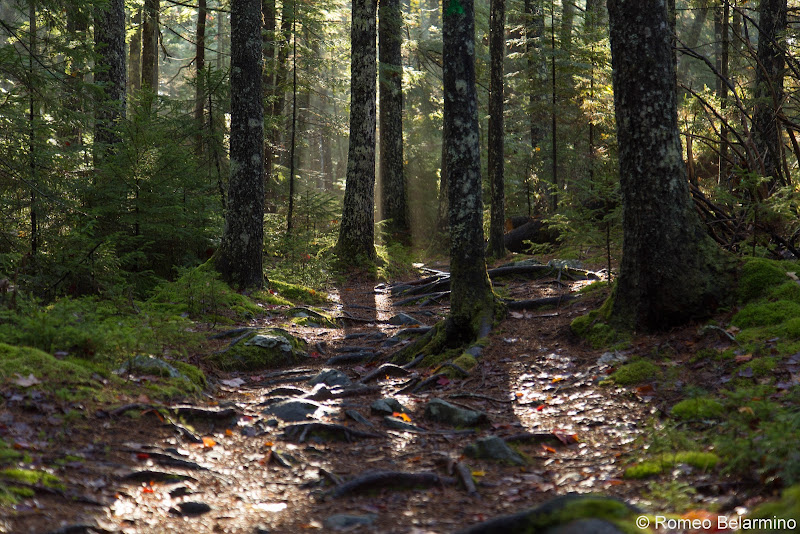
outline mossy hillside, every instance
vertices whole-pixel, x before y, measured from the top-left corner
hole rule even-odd
[[[289,318],[291,322],[301,326],[331,328],[336,328],[339,326],[333,317],[321,310],[308,307],[296,307],[282,312]]]
[[[774,261],[761,258],[754,258],[747,261],[739,270],[739,277],[737,291],[737,296],[740,302],[745,303],[757,298],[763,297],[776,287],[781,285],[788,280],[787,269],[783,268],[779,262]]]
[[[19,467],[2,467],[3,462],[0,460],[0,497],[0,506],[4,505],[8,506],[18,503],[21,499],[35,497],[35,490],[29,486],[38,486],[58,490],[64,490],[65,486],[58,477],[40,469],[31,469]],[[0,442],[0,447],[5,443]],[[18,485],[23,483],[25,486]]]
[[[685,464],[703,471],[707,471],[715,468],[720,461],[719,457],[716,453],[693,451],[684,451],[676,453],[669,453],[663,454],[654,459],[646,460],[626,469],[624,474],[625,478],[634,479],[639,479],[646,478],[660,474],[667,470],[679,464]]]
[[[764,503],[757,507],[748,517],[752,519],[771,519],[775,518],[790,519],[797,521],[800,517],[800,484],[784,489],[779,500]],[[754,531],[758,533],[764,531]]]
[[[32,375],[41,383],[31,387],[44,387],[53,390],[61,385],[80,386],[84,385],[99,389],[103,387],[101,380],[107,377],[121,386],[122,380],[114,380],[108,373],[105,377],[97,375],[96,371],[97,367],[88,362],[73,358],[60,360],[49,354],[37,349],[28,347],[18,347],[0,343],[0,382],[5,388],[14,387],[14,380]]]
[[[206,361],[223,370],[230,371],[254,371],[284,366],[296,363],[307,357],[307,343],[282,329],[274,328],[259,330],[252,332],[229,348],[223,351],[210,355]]]
[[[467,372],[471,371],[477,364],[477,360],[470,354],[462,352],[461,355],[452,360],[452,363]],[[448,378],[455,379],[461,379],[465,378],[462,373],[451,367],[440,366],[435,369],[434,373],[443,372]]]
[[[641,359],[621,366],[609,377],[617,384],[623,386],[629,386],[653,381],[662,376],[661,368],[648,360]]]
[[[613,291],[612,294],[606,299],[601,307],[573,320],[570,326],[573,333],[579,337],[585,339],[593,348],[598,349],[611,346],[617,344],[624,343],[626,339],[626,335],[612,326],[608,321],[613,304]]]
[[[312,305],[315,304],[323,304],[329,301],[327,293],[321,292],[311,288],[274,279],[270,279],[269,283],[270,289],[270,294],[278,297],[289,303],[297,304],[299,303]]]
[[[566,525],[574,521],[584,519],[601,519],[611,522],[621,531],[627,534],[640,534],[648,531],[639,529],[635,524],[634,520],[638,514],[635,510],[622,502],[608,497],[589,495],[564,495],[546,503],[542,506],[534,509],[526,516],[526,525],[515,525],[515,531],[534,532],[543,532],[548,531],[560,525]]]

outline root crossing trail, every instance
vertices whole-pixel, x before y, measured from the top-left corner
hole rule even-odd
[[[328,307],[342,318],[342,328],[287,327],[285,318],[264,319],[267,326],[282,326],[308,341],[311,358],[296,368],[249,374],[222,374],[212,379],[215,385],[206,403],[186,407],[173,419],[141,405],[96,417],[89,432],[75,434],[67,445],[83,458],[59,472],[86,502],[71,501],[68,495],[44,494],[37,501],[40,509],[23,510],[4,522],[9,532],[237,533],[331,531],[402,533],[416,532],[451,533],[494,516],[520,511],[561,494],[597,492],[628,498],[641,490],[639,482],[622,480],[623,469],[652,408],[648,401],[619,388],[597,386],[608,370],[598,364],[598,355],[571,339],[567,324],[595,304],[578,300],[544,312],[514,311],[493,331],[474,368],[463,378],[456,369],[416,390],[408,385],[424,383],[431,370],[382,365],[389,354],[446,314],[446,299],[396,306],[388,288],[363,284],[340,288],[337,304]],[[578,284],[549,279],[503,279],[504,292],[517,300],[566,295]],[[489,435],[499,437],[522,462],[501,462],[464,455],[466,447]],[[454,407],[484,414],[472,424],[460,425],[429,414],[439,399]],[[415,320],[403,325],[389,324],[401,311]]]

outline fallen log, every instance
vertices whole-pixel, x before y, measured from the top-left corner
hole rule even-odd
[[[528,222],[512,230],[504,235],[504,244],[505,248],[512,252],[522,253],[527,251],[529,247],[526,241],[537,244],[555,244],[559,236],[559,233],[540,219],[533,219]]]
[[[331,493],[333,497],[341,497],[348,494],[385,488],[396,489],[411,489],[421,487],[430,487],[447,485],[456,483],[454,478],[444,477],[432,472],[420,472],[416,473],[396,471],[375,471],[365,473],[335,488]]]

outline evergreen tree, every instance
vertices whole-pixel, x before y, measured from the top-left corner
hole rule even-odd
[[[216,262],[216,268],[227,282],[243,287],[262,287],[264,283],[263,263],[263,225],[264,203],[263,160],[263,110],[261,97],[262,69],[261,36],[261,9],[260,0],[232,0],[231,7],[231,119],[230,148],[231,169],[224,234]]]
[[[360,259],[373,260],[376,256],[374,244],[374,204],[376,105],[376,24],[377,0],[353,0],[351,26],[351,95],[349,141],[346,188],[339,236],[336,248],[340,259],[346,263],[354,263]]]
[[[665,328],[710,314],[723,300],[728,281],[721,252],[702,226],[691,202],[679,135],[674,67],[665,0],[608,0],[615,106],[619,149],[621,191],[623,203],[623,257],[613,303],[612,318],[619,323],[631,327],[647,329]]]
[[[504,96],[505,16],[505,0],[491,0],[490,17],[490,52],[491,56],[489,98],[488,165],[491,203],[488,254],[495,257],[505,256],[504,235],[505,215],[504,170]]]
[[[95,136],[95,166],[101,163],[103,156],[120,140],[116,125],[125,113],[126,69],[125,23],[124,0],[112,0],[106,4],[97,7],[95,15],[95,44],[98,60],[95,70],[95,81],[102,89],[102,98],[98,103],[96,111]]]
[[[409,230],[407,215],[407,197],[404,173],[403,140],[403,94],[402,90],[403,72],[401,49],[402,43],[402,13],[399,0],[380,0],[379,15],[379,50],[380,70],[379,74],[380,106],[380,175],[382,210],[382,218],[390,221],[387,230],[390,235],[399,236],[408,234]]]

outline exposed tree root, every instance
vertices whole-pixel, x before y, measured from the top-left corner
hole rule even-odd
[[[353,493],[379,489],[410,489],[422,487],[426,488],[454,484],[456,480],[450,477],[444,477],[432,472],[420,472],[416,473],[395,471],[377,471],[365,473],[335,488],[330,494],[334,497],[341,497]]]
[[[533,310],[551,306],[557,306],[565,302],[574,300],[579,297],[576,295],[566,294],[560,296],[529,300],[515,301],[507,301],[506,304],[509,310]]]
[[[461,462],[455,463],[455,471],[459,480],[470,497],[479,497],[479,494],[477,490],[472,477],[472,473],[468,466]]]
[[[363,376],[360,380],[363,384],[379,377],[390,376],[407,376],[411,373],[406,369],[397,365],[389,363],[385,363]]]

